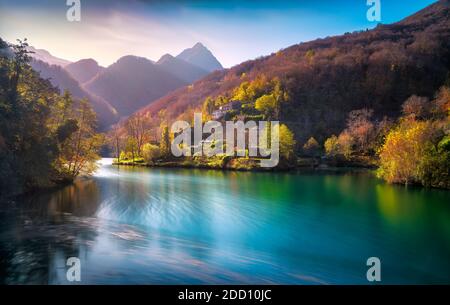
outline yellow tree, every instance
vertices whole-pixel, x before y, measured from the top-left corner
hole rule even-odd
[[[324,143],[324,147],[326,155],[330,156],[334,156],[338,154],[339,152],[339,144],[338,139],[336,135],[332,135],[330,138],[326,139],[326,140]]]
[[[296,142],[294,138],[294,134],[285,124],[281,124],[279,127],[279,142],[280,156],[286,159],[287,160],[292,160],[295,156],[295,148]]]
[[[142,156],[147,163],[151,163],[156,161],[160,156],[161,158],[161,151],[159,146],[148,143],[146,143],[143,145],[142,152]]]
[[[433,138],[434,129],[431,122],[424,121],[404,120],[397,128],[393,130],[386,136],[386,140],[383,146],[379,149],[380,163],[380,167],[377,174],[380,177],[391,183],[399,183],[406,184],[415,183],[420,181],[420,165],[433,145],[431,141]]]
[[[263,113],[268,120],[272,119],[273,118],[278,119],[279,108],[279,104],[277,100],[273,94],[265,94],[267,95],[263,95],[256,100],[255,105],[255,109]]]

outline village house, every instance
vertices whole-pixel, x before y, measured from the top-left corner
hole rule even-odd
[[[242,102],[240,101],[232,101],[228,103],[219,107],[220,108],[212,113],[212,118],[215,120],[217,120],[221,118],[228,112],[234,110],[240,109],[242,104]]]

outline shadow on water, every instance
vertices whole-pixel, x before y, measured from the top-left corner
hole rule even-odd
[[[74,184],[53,192],[25,197],[15,202],[4,202],[0,214],[0,276],[3,283],[36,283],[69,284],[66,279],[66,259],[73,256],[81,258],[81,283],[155,283],[166,284],[189,283],[297,283],[366,283],[367,257],[376,256],[382,260],[382,278],[384,283],[449,283],[450,231],[450,192],[437,190],[415,189],[387,185],[367,173],[255,173],[176,169],[120,168],[111,166],[110,160],[103,160],[102,166],[91,179],[80,179]]]

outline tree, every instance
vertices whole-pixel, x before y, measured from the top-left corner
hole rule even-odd
[[[269,87],[270,83],[267,77],[263,74],[257,76],[254,80],[250,81],[245,81],[240,84],[239,87],[235,88],[233,92],[233,100],[238,100],[246,102],[253,102],[258,97],[268,92]]]
[[[254,90],[255,94],[252,97],[256,98],[255,105],[255,109],[259,111],[264,114],[266,119],[269,120],[274,119],[279,120],[281,111],[281,104],[289,100],[289,96],[286,91],[284,91],[281,81],[276,77],[269,81],[265,78],[255,80],[252,84],[256,81],[259,87],[259,90]]]
[[[338,147],[339,153],[343,155],[346,159],[350,159],[351,156],[353,152],[354,139],[350,133],[345,131],[339,135],[338,140]]]
[[[28,50],[29,45],[26,38],[23,40],[17,39],[17,45],[11,45],[14,53],[14,59],[12,62],[13,69],[12,70],[12,75],[10,79],[10,83],[11,93],[10,97],[13,101],[17,98],[19,82],[22,75],[25,70],[29,69],[28,63],[30,62],[31,58],[29,54],[34,53]]]
[[[426,121],[403,121],[400,125],[389,133],[386,138],[386,141],[379,151],[380,163],[380,167],[378,170],[378,176],[391,183],[397,183],[408,184],[420,182],[420,166],[428,151],[433,150],[433,145],[431,140],[435,131],[431,123]]]
[[[417,119],[425,119],[429,114],[430,108],[430,104],[429,99],[425,97],[421,97],[414,95],[413,95],[405,101],[402,105],[402,112],[404,116],[411,117]]]
[[[425,186],[432,187],[445,188],[450,189],[450,136],[446,135],[437,145],[429,146],[425,153],[424,157],[422,160],[419,167],[419,178],[421,183]]]
[[[170,153],[170,140],[169,129],[167,125],[163,125],[162,127],[161,125],[161,137],[160,146],[161,154],[166,157],[168,157]]]
[[[335,157],[341,155],[348,159],[350,158],[353,152],[353,138],[347,131],[343,131],[339,136],[333,135],[324,142],[324,146],[326,155],[331,157]]]
[[[320,146],[316,139],[314,137],[310,137],[307,142],[303,145],[303,149],[304,153],[308,156],[317,157],[320,153]]]
[[[439,90],[436,96],[436,99],[433,101],[432,112],[435,119],[447,120],[447,122],[449,121],[450,117],[450,87],[448,86],[442,86]],[[448,81],[450,82],[450,77]]]
[[[345,133],[340,141],[342,147],[347,154],[351,153],[350,150],[352,150],[354,145],[357,151],[364,153],[368,153],[371,148],[371,144],[375,142],[376,132],[375,124],[371,120],[373,113],[372,109],[363,108],[363,109],[351,111],[348,116],[347,123],[347,129],[343,132]]]
[[[267,120],[271,120],[273,118],[278,118],[279,110],[279,104],[273,94],[267,94],[258,98],[255,103],[255,109],[263,113],[265,116]]]
[[[143,115],[144,114],[138,113],[137,113],[133,115],[126,121],[126,128],[128,136],[134,139],[134,142],[136,146],[136,154],[137,156],[141,156],[141,150],[143,145],[147,139],[148,132]]]
[[[47,124],[51,116],[51,107],[57,97],[57,92],[48,81],[41,79],[37,73],[30,68],[29,63],[30,58],[27,49],[28,45],[25,41],[18,40],[18,45],[7,46],[2,40],[0,54],[0,135],[1,139],[0,162],[0,195],[12,195],[32,189],[51,185],[51,177],[53,173],[53,163],[58,154],[58,149],[55,136],[49,128]],[[12,57],[5,54],[10,54],[13,50]]]
[[[147,163],[151,163],[156,161],[157,159],[161,157],[161,151],[159,147],[155,145],[149,143],[145,143],[143,146],[142,151],[142,156]]]
[[[336,135],[332,135],[330,138],[326,139],[325,143],[324,141],[324,146],[326,154],[326,155],[331,156],[336,156],[339,152],[339,146],[338,139]]]
[[[104,142],[104,135],[96,133],[96,115],[89,103],[87,99],[82,99],[75,111],[74,117],[76,118],[77,126],[77,130],[61,144],[61,154],[59,163],[61,166],[60,170],[68,179],[73,179],[81,174],[91,174],[96,168],[96,161],[101,158],[98,153]]]
[[[58,89],[53,87],[49,81],[41,78],[29,65],[30,58],[26,41],[19,41],[8,50],[0,50],[0,185],[0,195],[6,194],[11,195],[37,188],[51,186],[62,181],[72,181],[78,174],[90,173],[95,167],[95,162],[98,158],[98,151],[102,142],[102,135],[95,132],[95,114],[90,107],[87,101],[74,101],[70,93],[66,92],[61,96]],[[0,46],[5,47],[6,43],[0,42]],[[7,55],[12,50],[13,56]]]
[[[132,161],[134,162],[137,156],[137,146],[136,139],[132,137],[129,137],[126,139],[125,150],[127,156],[131,156]]]
[[[202,107],[202,112],[208,115],[211,115],[215,109],[215,100],[209,96],[205,99],[205,100]]]
[[[109,143],[110,145],[113,149],[115,153],[118,162],[119,160],[120,162],[120,155],[123,143],[123,134],[121,129],[119,125],[115,124],[112,128],[111,132],[109,134]]]
[[[52,127],[56,128],[61,125],[69,118],[74,105],[73,98],[72,94],[67,90],[65,90],[63,94],[52,107],[52,117],[50,122],[50,127]]]
[[[377,175],[389,182],[406,184],[417,183],[431,187],[450,188],[450,147],[448,103],[450,95],[446,94],[447,88],[442,86],[434,100],[430,102],[426,99],[412,96],[403,105],[404,116],[399,119],[399,125],[387,134],[385,142],[379,150],[380,162],[380,167]]]
[[[293,132],[284,124],[279,125],[279,142],[280,156],[287,160],[292,160],[295,156],[295,149],[296,141],[295,141]]]
[[[315,55],[315,51],[311,49],[309,50],[305,53],[305,58],[309,61],[307,62],[312,63],[312,61]]]

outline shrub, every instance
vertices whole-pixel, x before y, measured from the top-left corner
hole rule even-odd
[[[119,161],[124,160],[124,161],[129,160],[133,159],[132,158],[131,152],[125,152],[123,150],[120,154],[120,156]]]
[[[158,146],[148,143],[147,143],[143,145],[142,152],[142,156],[145,161],[145,162],[150,163],[154,162],[159,158],[161,157],[161,150]]]

